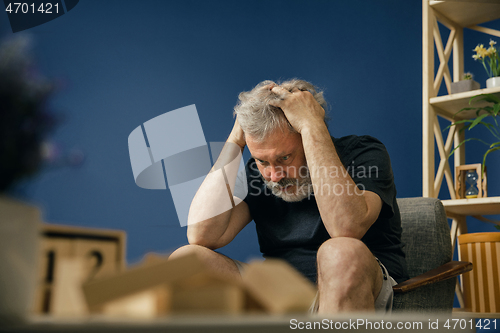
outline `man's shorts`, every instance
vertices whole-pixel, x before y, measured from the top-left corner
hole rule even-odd
[[[383,277],[383,281],[381,289],[379,294],[375,302],[375,310],[379,312],[392,313],[393,297],[393,291],[392,287],[398,283],[389,275],[389,274],[385,266],[381,263],[379,259],[375,257],[382,271]],[[309,312],[311,313],[315,313],[318,311],[319,303],[319,294],[317,293],[311,305]],[[232,259],[239,270],[240,274],[243,274],[244,269],[247,264],[243,262],[236,260]]]

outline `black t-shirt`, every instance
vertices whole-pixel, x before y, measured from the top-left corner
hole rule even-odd
[[[317,281],[316,260],[317,251],[321,244],[330,238],[321,218],[314,195],[299,202],[287,202],[273,195],[263,182],[254,159],[249,159],[245,168],[247,179],[248,193],[244,200],[248,204],[251,215],[256,225],[260,249],[265,258],[280,258],[287,261],[313,282]],[[401,221],[396,199],[396,191],[389,156],[383,144],[375,138],[367,136],[348,136],[337,139],[332,138],[338,154],[345,168],[359,188],[377,193],[384,203],[381,212],[376,221],[361,239],[376,257],[378,257],[388,270],[390,274],[398,283],[408,279],[405,257],[401,240]],[[339,169],[331,172],[341,172]]]

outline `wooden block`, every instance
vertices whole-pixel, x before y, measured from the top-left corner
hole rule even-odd
[[[74,256],[74,242],[67,239],[43,239],[41,243],[40,249],[41,255],[39,259],[38,279],[39,283],[46,284],[50,284],[54,281],[55,273],[59,259],[63,259],[70,258]]]
[[[208,269],[178,281],[172,282],[172,296],[171,311],[185,313],[189,312],[200,313],[216,313],[235,314],[242,313],[245,308],[247,295],[241,280],[231,279]]]
[[[244,289],[245,294],[244,297],[245,297],[244,312],[248,314],[262,314],[266,312],[266,308],[246,289]]]
[[[42,224],[41,231],[41,245],[39,261],[37,289],[35,295],[35,302],[34,309],[36,313],[51,313],[52,284],[56,278],[59,260],[69,258],[80,258],[84,264],[84,278],[89,279],[124,270],[125,264],[125,234],[123,231],[88,228],[60,225],[48,224]]]
[[[163,284],[170,284],[187,278],[206,270],[206,268],[194,253],[185,256],[166,261],[137,266],[129,270],[89,281],[83,284],[83,288],[89,309],[93,312],[98,312],[102,310],[102,306],[109,302],[157,287]]]
[[[74,244],[71,240],[58,238],[56,239],[42,239],[41,244],[38,271],[37,287],[35,297],[34,311],[37,313],[50,313],[51,309],[52,290],[52,286],[56,275],[56,271],[60,260],[71,258],[74,254]]]
[[[174,281],[170,284],[174,287],[187,289],[188,288],[198,288],[206,286],[222,284],[228,284],[237,286],[243,288],[242,282],[238,280],[233,279],[220,274],[207,268],[206,269],[191,275],[183,279]]]
[[[167,260],[169,256],[171,253],[166,254],[162,254],[153,252],[149,252],[148,254],[147,252],[142,261],[143,264],[148,264],[161,262]]]
[[[63,225],[49,224],[43,224],[42,229],[42,234],[44,239],[63,239],[77,241],[83,240],[104,242],[116,245],[116,258],[114,261],[119,265],[119,270],[123,270],[125,267],[125,251],[126,235],[124,231],[81,227]]]
[[[217,283],[198,287],[180,288],[176,288],[172,289],[171,309],[172,313],[202,313],[233,314],[239,314],[243,312],[245,301],[245,295],[243,289],[239,286],[223,283]]]
[[[70,316],[74,317],[87,315],[88,311],[82,289],[82,284],[85,278],[86,273],[83,260],[79,258],[65,258],[59,260],[55,274],[56,277],[52,286],[51,313],[56,316]]]
[[[114,242],[99,240],[78,239],[74,241],[75,251],[75,256],[80,258],[84,261],[86,276],[86,280],[89,280],[111,274],[121,270],[121,266],[120,257],[118,253],[119,248],[117,246]]]
[[[0,317],[8,320],[16,318],[25,319],[32,309],[37,279],[37,266],[39,246],[40,210],[33,206],[12,199],[0,194]]]
[[[108,302],[102,306],[102,314],[110,316],[146,318],[154,318],[166,314],[170,312],[170,289],[166,284],[158,287],[150,289],[127,296]]]
[[[268,259],[262,262],[256,262],[250,263],[243,273],[243,283],[252,296],[269,312],[275,314],[279,314],[289,312],[307,312],[316,294],[316,289],[314,285],[291,266],[284,261],[275,259]]]

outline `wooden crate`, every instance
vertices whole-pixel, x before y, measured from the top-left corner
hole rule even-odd
[[[99,229],[49,224],[42,224],[41,231],[41,244],[39,262],[37,287],[34,308],[35,313],[54,313],[54,310],[64,308],[65,304],[54,304],[53,294],[55,285],[58,283],[59,275],[68,270],[58,266],[63,262],[79,261],[78,279],[86,281],[122,271],[125,267],[125,244],[126,238],[125,231]],[[58,303],[62,302],[59,296]]]

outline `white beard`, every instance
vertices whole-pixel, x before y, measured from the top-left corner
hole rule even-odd
[[[313,195],[313,190],[312,181],[310,177],[309,172],[305,177],[297,178],[284,178],[277,182],[268,181],[262,178],[267,187],[272,191],[272,194],[278,197],[287,202],[299,202]],[[292,189],[285,186],[292,185]]]

